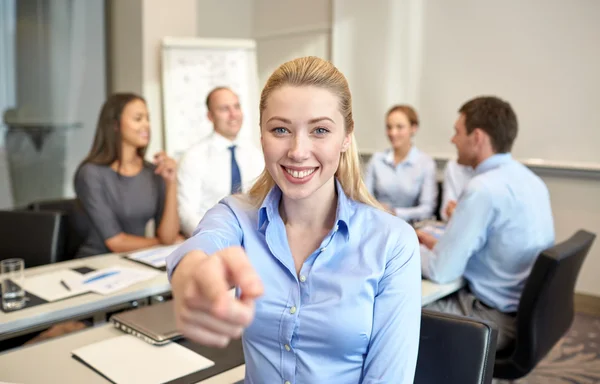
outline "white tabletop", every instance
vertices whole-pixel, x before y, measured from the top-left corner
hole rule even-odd
[[[107,384],[107,380],[86,366],[71,357],[71,351],[89,344],[124,334],[109,324],[84,330],[46,341],[38,344],[20,348],[0,354],[0,382],[4,381],[24,384],[45,383],[59,383],[68,384],[72,383],[101,384]],[[458,290],[464,285],[463,281],[459,280],[449,284],[439,285],[423,279],[422,284],[422,299],[423,306]],[[230,384],[244,379],[245,369],[243,365],[202,381],[203,384]],[[31,362],[35,362],[36,369],[29,369]]]
[[[104,310],[113,306],[167,292],[171,289],[165,272],[161,272],[158,276],[146,281],[135,284],[127,288],[109,295],[102,295],[94,293],[88,293],[59,301],[47,303],[16,311],[7,313],[0,311],[0,340],[6,339],[15,333],[39,326],[53,323]],[[116,254],[107,254],[36,267],[25,270],[25,277],[51,272],[56,270],[83,267],[98,269],[114,266],[120,266],[141,269],[146,269],[150,268],[139,263],[127,260]]]
[[[73,384],[105,384],[110,382],[82,363],[71,357],[71,351],[96,342],[123,335],[122,331],[109,324],[105,324],[46,341],[38,344],[20,348],[8,353],[0,354],[0,382],[27,384],[50,383]],[[203,384],[230,384],[244,379],[245,370],[243,365],[202,381]],[[35,365],[35,369],[31,369],[33,364]]]
[[[465,281],[462,278],[447,284],[437,284],[425,279],[422,280],[422,306],[425,306],[429,304],[453,293],[459,290],[465,285]]]

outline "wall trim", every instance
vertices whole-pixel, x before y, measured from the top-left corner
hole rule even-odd
[[[598,296],[587,294],[575,293],[574,297],[574,301],[575,311],[578,312],[596,316],[600,316],[600,297]]]
[[[584,163],[578,163],[580,168],[576,167],[575,163],[568,165],[557,163],[545,163],[543,164],[521,159],[516,159],[534,172],[540,176],[560,177],[565,178],[581,179],[600,180],[600,168],[596,169],[595,166]],[[443,170],[447,161],[449,160],[449,156],[443,156],[433,155],[433,157],[439,170]],[[364,150],[360,152],[360,156],[363,161],[367,163],[374,151]]]

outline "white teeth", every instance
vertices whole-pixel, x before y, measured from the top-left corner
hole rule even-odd
[[[286,172],[295,178],[299,178],[300,179],[308,176],[313,173],[316,169],[317,168],[314,168],[310,170],[298,171],[285,168]]]

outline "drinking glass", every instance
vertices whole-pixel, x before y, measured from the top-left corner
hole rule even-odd
[[[25,293],[23,289],[24,279],[24,260],[19,258],[12,258],[0,261],[0,282],[2,290],[2,306],[4,310],[14,310],[23,308],[25,304]]]

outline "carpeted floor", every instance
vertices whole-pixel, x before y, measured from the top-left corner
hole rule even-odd
[[[521,384],[589,384],[600,383],[600,317],[577,313],[569,333],[563,338],[530,375],[513,383]]]

